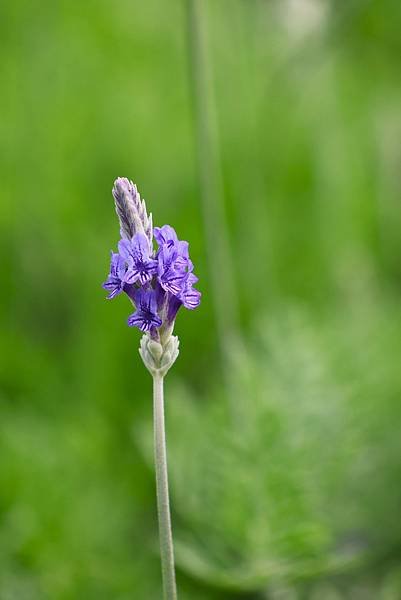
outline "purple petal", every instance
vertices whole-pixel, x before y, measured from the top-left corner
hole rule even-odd
[[[132,256],[132,245],[130,240],[126,239],[121,239],[118,244],[118,248],[119,252],[120,255],[127,260],[128,259]]]
[[[114,298],[122,292],[122,288],[120,287],[116,287],[107,295],[107,299],[112,299]]]
[[[142,315],[141,311],[137,311],[137,312],[133,314],[129,317],[127,322],[130,327],[136,327],[140,329],[142,331],[146,331],[150,330],[151,326],[150,326],[148,321],[144,319],[143,315]]]
[[[191,287],[185,291],[182,295],[182,301],[184,306],[188,309],[193,310],[198,307],[200,303],[201,293],[196,289]]]
[[[157,262],[152,260],[142,266],[141,270],[139,270],[139,280],[142,285],[144,285],[149,282],[157,271]]]
[[[172,244],[178,241],[177,235],[175,231],[170,225],[165,225],[160,228],[156,227],[153,230],[154,236],[159,246],[161,246],[164,244]]]
[[[132,239],[131,241],[125,240],[121,240],[119,244],[119,250],[127,260],[128,266],[128,270],[125,276],[125,281],[131,284],[139,280],[142,286],[148,283],[156,272],[157,268],[157,263],[155,259],[150,258],[150,248],[146,236],[141,233],[137,233]]]
[[[174,269],[181,271],[185,271],[188,269],[189,265],[189,260],[182,256],[178,255],[175,254],[172,260],[172,264],[174,265]]]
[[[136,270],[128,269],[128,270],[125,276],[125,282],[128,284],[132,284],[136,282],[138,278],[138,273]]]
[[[106,281],[102,284],[102,287],[109,292],[107,299],[111,299],[118,295],[118,294],[122,292],[123,288],[121,280],[118,279],[111,275],[110,275]]]
[[[123,290],[134,304],[135,304],[135,296],[136,288],[131,284],[124,283],[123,288]]]
[[[159,278],[160,285],[167,291],[174,295],[179,296],[183,290],[183,287],[185,284],[187,274],[184,272],[178,272],[173,269],[169,269],[163,273],[162,277]]]
[[[125,279],[126,271],[126,262],[124,258],[119,255],[117,255],[116,264],[116,276],[122,281],[126,280]]]
[[[198,278],[194,273],[190,272],[191,273],[188,273],[187,283],[190,287],[198,281]]]
[[[189,245],[187,241],[178,241],[176,245],[175,245],[178,255],[182,256],[183,258],[188,259],[189,257]]]
[[[154,328],[160,327],[162,323],[161,319],[158,315],[153,313],[147,309],[140,308],[128,318],[128,325],[137,327],[142,331],[147,332]]]
[[[145,261],[149,260],[150,249],[148,241],[145,235],[141,233],[137,233],[132,239],[131,246],[132,250],[131,250],[134,260],[139,261]]]
[[[156,281],[155,294],[157,309],[160,310],[163,306],[166,296],[166,292],[162,287],[158,281]]]
[[[140,288],[135,291],[135,302],[138,307],[141,311],[148,311],[149,313],[156,314],[157,312],[157,305],[156,294],[155,290],[151,289],[146,290],[142,288]]]
[[[167,320],[170,324],[171,323],[175,320],[177,313],[179,309],[182,305],[183,304],[181,300],[175,296],[170,294],[169,295],[168,299],[167,316]]]
[[[121,293],[123,288],[123,279],[125,270],[125,266],[124,261],[118,254],[111,252],[110,272],[106,281],[102,285],[103,288],[110,292],[106,298],[111,299]]]
[[[182,257],[177,257],[177,254],[174,248],[169,248],[163,247],[158,256],[158,279],[160,284],[165,290],[170,292],[175,295],[179,295],[182,291],[187,277],[186,267],[188,262]]]

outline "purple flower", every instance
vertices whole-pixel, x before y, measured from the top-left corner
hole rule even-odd
[[[119,242],[118,246],[120,255],[125,259],[128,265],[128,271],[126,277],[126,282],[131,284],[139,281],[140,285],[144,285],[150,281],[157,270],[157,261],[150,257],[150,249],[148,241],[145,235],[141,233],[136,233],[131,241],[124,239]]]
[[[154,237],[156,241],[160,247],[165,244],[172,245],[176,242],[178,242],[178,238],[176,232],[170,225],[165,225],[160,228],[155,226],[153,230]]]
[[[158,254],[158,266],[157,270],[158,280],[163,289],[178,297],[183,290],[187,274],[187,268],[190,266],[189,259],[181,255],[176,245],[170,247],[166,246],[161,247]]]
[[[167,319],[170,323],[174,320],[178,310],[182,304],[189,309],[194,309],[199,305],[201,293],[192,286],[197,281],[197,277],[192,273],[193,269],[193,264],[189,258],[188,243],[183,241],[179,241],[173,228],[167,225],[160,228],[154,228],[154,236],[159,245],[159,250],[157,255],[158,263],[157,275],[159,284],[167,294]],[[157,296],[160,297],[160,291]]]
[[[201,293],[198,289],[193,288],[193,284],[197,282],[198,278],[191,272],[189,272],[185,284],[185,286],[180,296],[180,299],[185,308],[192,310],[198,307],[200,303]]]
[[[182,290],[179,296],[169,294],[167,304],[167,319],[170,323],[175,320],[177,312],[181,306],[183,306],[188,309],[193,310],[199,306],[200,302],[201,294],[197,289],[193,288],[193,284],[199,279],[192,273],[188,273]]]
[[[179,240],[175,230],[169,225],[153,228],[151,215],[147,213],[145,204],[133,182],[125,178],[119,178],[115,181],[113,192],[117,214],[120,222],[121,239],[118,245],[118,253],[112,253],[109,276],[103,286],[109,293],[107,297],[111,299],[124,291],[137,309],[129,318],[127,323],[149,333],[156,340],[165,333],[163,328],[159,334],[158,328],[172,324],[181,305],[192,310],[199,306],[201,294],[194,286],[197,280],[193,272],[193,265],[190,259],[188,242]],[[157,243],[158,247],[156,253],[153,249],[153,237]]]
[[[137,327],[144,332],[149,332],[154,328],[160,327],[162,324],[162,320],[157,313],[157,304],[155,291],[151,289],[146,290],[140,287],[135,294],[135,301],[137,308],[136,312],[128,318],[128,325]]]
[[[169,324],[173,323],[176,317],[178,311],[183,304],[181,300],[176,296],[169,294],[168,293],[167,308],[166,315],[167,315],[166,319]]]
[[[119,254],[111,252],[111,257],[110,272],[106,281],[101,286],[109,292],[107,299],[111,299],[115,297],[123,291],[126,280],[126,264],[124,259]]]
[[[156,227],[153,229],[154,237],[156,241],[160,248],[167,246],[169,248],[174,247],[179,255],[184,258],[189,259],[188,242],[179,240],[175,231],[170,225],[165,225],[160,228]]]

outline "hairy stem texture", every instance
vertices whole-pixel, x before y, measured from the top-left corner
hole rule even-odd
[[[169,501],[166,446],[165,431],[164,408],[163,379],[160,375],[154,375],[153,380],[154,420],[154,444],[156,479],[157,502],[161,558],[162,574],[164,596],[164,600],[176,600],[177,596],[175,578],[173,545]]]

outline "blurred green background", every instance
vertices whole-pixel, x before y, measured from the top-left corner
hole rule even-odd
[[[181,340],[181,355],[166,383],[169,461],[180,599],[241,600],[399,600],[401,596],[401,259],[401,36],[400,0],[181,0],[51,1],[3,0],[0,6],[0,202],[1,285],[0,438],[0,600],[155,600],[161,597],[152,448],[151,381],[138,356],[139,332],[125,326],[130,307],[125,297],[107,303],[101,285],[108,271],[110,249],[117,247],[118,227],[111,195],[112,180],[121,175],[134,179],[158,226],[168,222],[189,242],[204,299],[197,312],[181,311],[176,327]]]

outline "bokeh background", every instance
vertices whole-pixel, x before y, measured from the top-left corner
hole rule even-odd
[[[159,226],[169,222],[190,245],[204,300],[197,312],[181,311],[176,328],[183,350],[166,383],[169,460],[179,591],[181,600],[399,600],[401,596],[401,202],[401,3],[397,0],[151,0],[56,0],[2,0],[0,7],[0,243],[1,247],[0,474],[0,600],[155,600],[161,597],[152,448],[151,380],[138,357],[139,332],[125,326],[130,307],[125,297],[107,303],[101,285],[108,271],[110,249],[117,246],[118,226],[110,193],[114,178],[125,175],[134,180]]]

